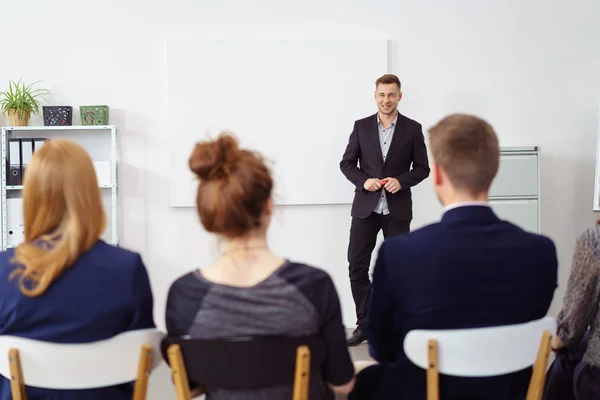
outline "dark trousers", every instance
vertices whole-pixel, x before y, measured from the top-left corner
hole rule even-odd
[[[378,364],[365,368],[357,375],[354,388],[347,400],[425,400],[427,389],[426,372],[406,359],[395,364]],[[514,373],[492,377],[453,377],[441,374],[439,378],[440,398],[458,400],[525,400],[531,374],[530,369]]]
[[[363,328],[366,324],[369,304],[369,295],[370,285],[369,270],[371,259],[371,255],[376,245],[377,235],[381,229],[385,238],[400,234],[408,233],[410,230],[410,225],[411,221],[399,221],[393,220],[390,214],[384,216],[373,212],[370,216],[364,219],[356,218],[352,218],[348,251],[349,273],[352,294],[355,303],[357,318],[357,325]]]
[[[543,400],[595,400],[600,399],[600,368],[596,368],[588,365],[583,362],[583,356],[586,350],[589,337],[587,332],[577,347],[569,348],[564,348],[559,351],[553,363],[547,373]]]

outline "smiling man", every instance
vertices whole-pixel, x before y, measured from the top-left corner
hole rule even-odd
[[[375,247],[378,233],[381,229],[385,238],[409,232],[412,218],[412,201],[411,188],[427,178],[430,171],[426,147],[421,124],[399,113],[397,108],[402,96],[400,81],[396,75],[387,74],[376,80],[375,100],[379,111],[375,114],[356,121],[340,165],[341,170],[348,180],[355,185],[355,193],[351,214],[352,218],[348,251],[349,273],[352,293],[356,308],[357,320],[357,327],[348,341],[348,346],[358,345],[366,339],[365,326],[367,318],[370,285],[369,272],[371,255]]]

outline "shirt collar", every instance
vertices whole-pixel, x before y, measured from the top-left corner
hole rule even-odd
[[[462,202],[457,202],[449,205],[443,208],[442,213],[444,213],[450,210],[461,207],[474,206],[479,206],[490,207],[489,203],[488,203],[484,201],[466,201]]]
[[[400,113],[396,112],[396,116],[392,122],[391,126],[395,126],[395,125],[397,122],[399,114]],[[377,113],[377,124],[380,125],[381,125],[380,116],[379,118],[379,113]]]

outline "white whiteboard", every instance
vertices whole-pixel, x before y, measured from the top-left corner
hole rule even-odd
[[[311,204],[347,204],[352,202],[354,187],[341,173],[339,164],[355,120],[374,114],[377,110],[374,98],[375,80],[388,71],[387,41],[382,39],[212,39],[183,38],[169,40],[167,44],[168,116],[169,122],[170,170],[169,200],[172,207],[194,207],[197,181],[188,168],[188,159],[195,142],[215,135],[222,129],[230,130],[239,138],[241,146],[259,151],[270,161],[275,180],[274,197],[276,204],[294,205]]]

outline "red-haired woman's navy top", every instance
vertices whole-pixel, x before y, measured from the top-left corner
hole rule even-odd
[[[0,253],[0,335],[10,335],[58,343],[86,343],[110,338],[125,331],[155,327],[153,316],[153,297],[146,268],[139,254],[98,241],[90,250],[80,256],[73,266],[68,269],[39,297],[30,298],[21,293],[16,279],[9,280],[10,273],[17,267],[11,260],[14,256],[14,248]],[[28,400],[81,400],[132,399],[133,384],[87,390],[51,390],[27,387]],[[0,400],[11,400],[9,380],[0,376]]]

